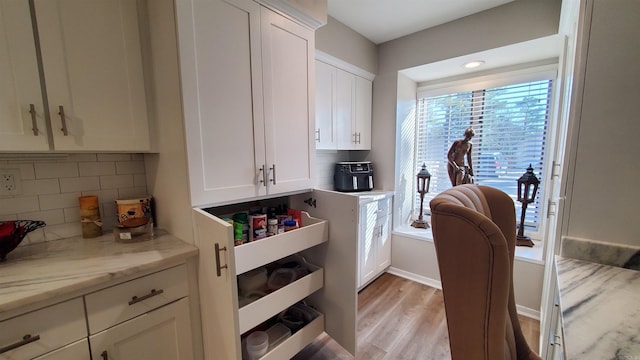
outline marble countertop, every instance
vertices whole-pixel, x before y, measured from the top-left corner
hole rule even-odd
[[[557,256],[556,260],[564,336],[565,359],[616,359],[625,360],[640,359],[640,271],[632,270]]]
[[[109,233],[93,239],[71,238],[30,245],[20,246],[8,255],[6,261],[0,263],[0,313],[69,293],[147,270],[178,263],[198,254],[198,248],[160,230],[152,240],[130,243],[115,242],[113,234]]]

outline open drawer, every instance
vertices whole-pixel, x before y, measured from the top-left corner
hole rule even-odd
[[[303,299],[323,287],[324,281],[324,269],[309,263],[305,263],[310,273],[291,283],[248,304],[239,309],[239,327],[240,333],[244,333]]]
[[[291,358],[309,344],[324,331],[324,316],[322,314],[311,322],[275,347],[271,349],[259,359],[262,360],[276,360],[289,359]]]
[[[328,221],[311,217],[308,213],[303,211],[301,215],[302,226],[298,229],[234,247],[236,275],[238,275],[285,257],[317,245],[324,242],[328,241]]]

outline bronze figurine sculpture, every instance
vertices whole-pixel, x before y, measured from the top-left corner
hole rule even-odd
[[[452,186],[474,183],[473,176],[473,169],[471,156],[472,146],[471,140],[475,134],[474,130],[470,127],[464,131],[464,139],[455,141],[450,148],[447,155],[448,164],[447,167]],[[467,159],[467,165],[465,165],[465,155]]]

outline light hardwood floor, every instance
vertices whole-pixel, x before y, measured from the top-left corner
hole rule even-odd
[[[409,280],[385,273],[373,283],[361,291],[358,296],[358,321],[357,325],[358,345],[356,360],[450,360],[450,355],[442,291]],[[293,360],[316,360],[355,359],[351,355],[326,334],[322,335],[295,356]],[[539,342],[539,321],[520,316],[521,326],[531,348],[537,350]]]

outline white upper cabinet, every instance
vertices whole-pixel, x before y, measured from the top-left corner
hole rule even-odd
[[[316,149],[351,150],[371,150],[371,124],[372,84],[373,74],[368,73],[327,55],[323,53],[320,60],[316,60]],[[354,74],[356,71],[359,75]]]
[[[0,63],[0,151],[24,151],[35,150],[44,151],[49,149],[43,103],[38,70],[36,52],[28,2],[21,0],[1,0],[0,5]]]
[[[146,151],[150,149],[148,124],[138,20],[137,1],[133,0],[36,0],[35,4],[49,108],[54,138],[55,150],[71,151],[76,150],[107,151]]]
[[[249,0],[203,1],[178,0],[177,7],[183,99],[192,206],[203,206],[310,188],[312,187],[312,160],[313,133],[310,127],[313,121],[309,90],[309,78],[312,72],[313,32]]]
[[[150,151],[149,130],[139,27],[137,0],[34,0],[36,40],[31,25],[28,1],[2,0],[2,25],[8,35],[0,45],[3,51],[7,51],[12,63],[0,65],[0,76],[12,79],[3,83],[3,91],[9,95],[1,98],[8,106],[0,124],[2,143],[0,150],[5,151]],[[38,63],[34,55],[40,50],[42,69],[42,79],[38,74]],[[38,135],[33,130],[33,123],[38,124]],[[21,17],[9,19],[11,12]],[[20,47],[14,42],[20,40]],[[34,110],[32,119],[31,104]]]

